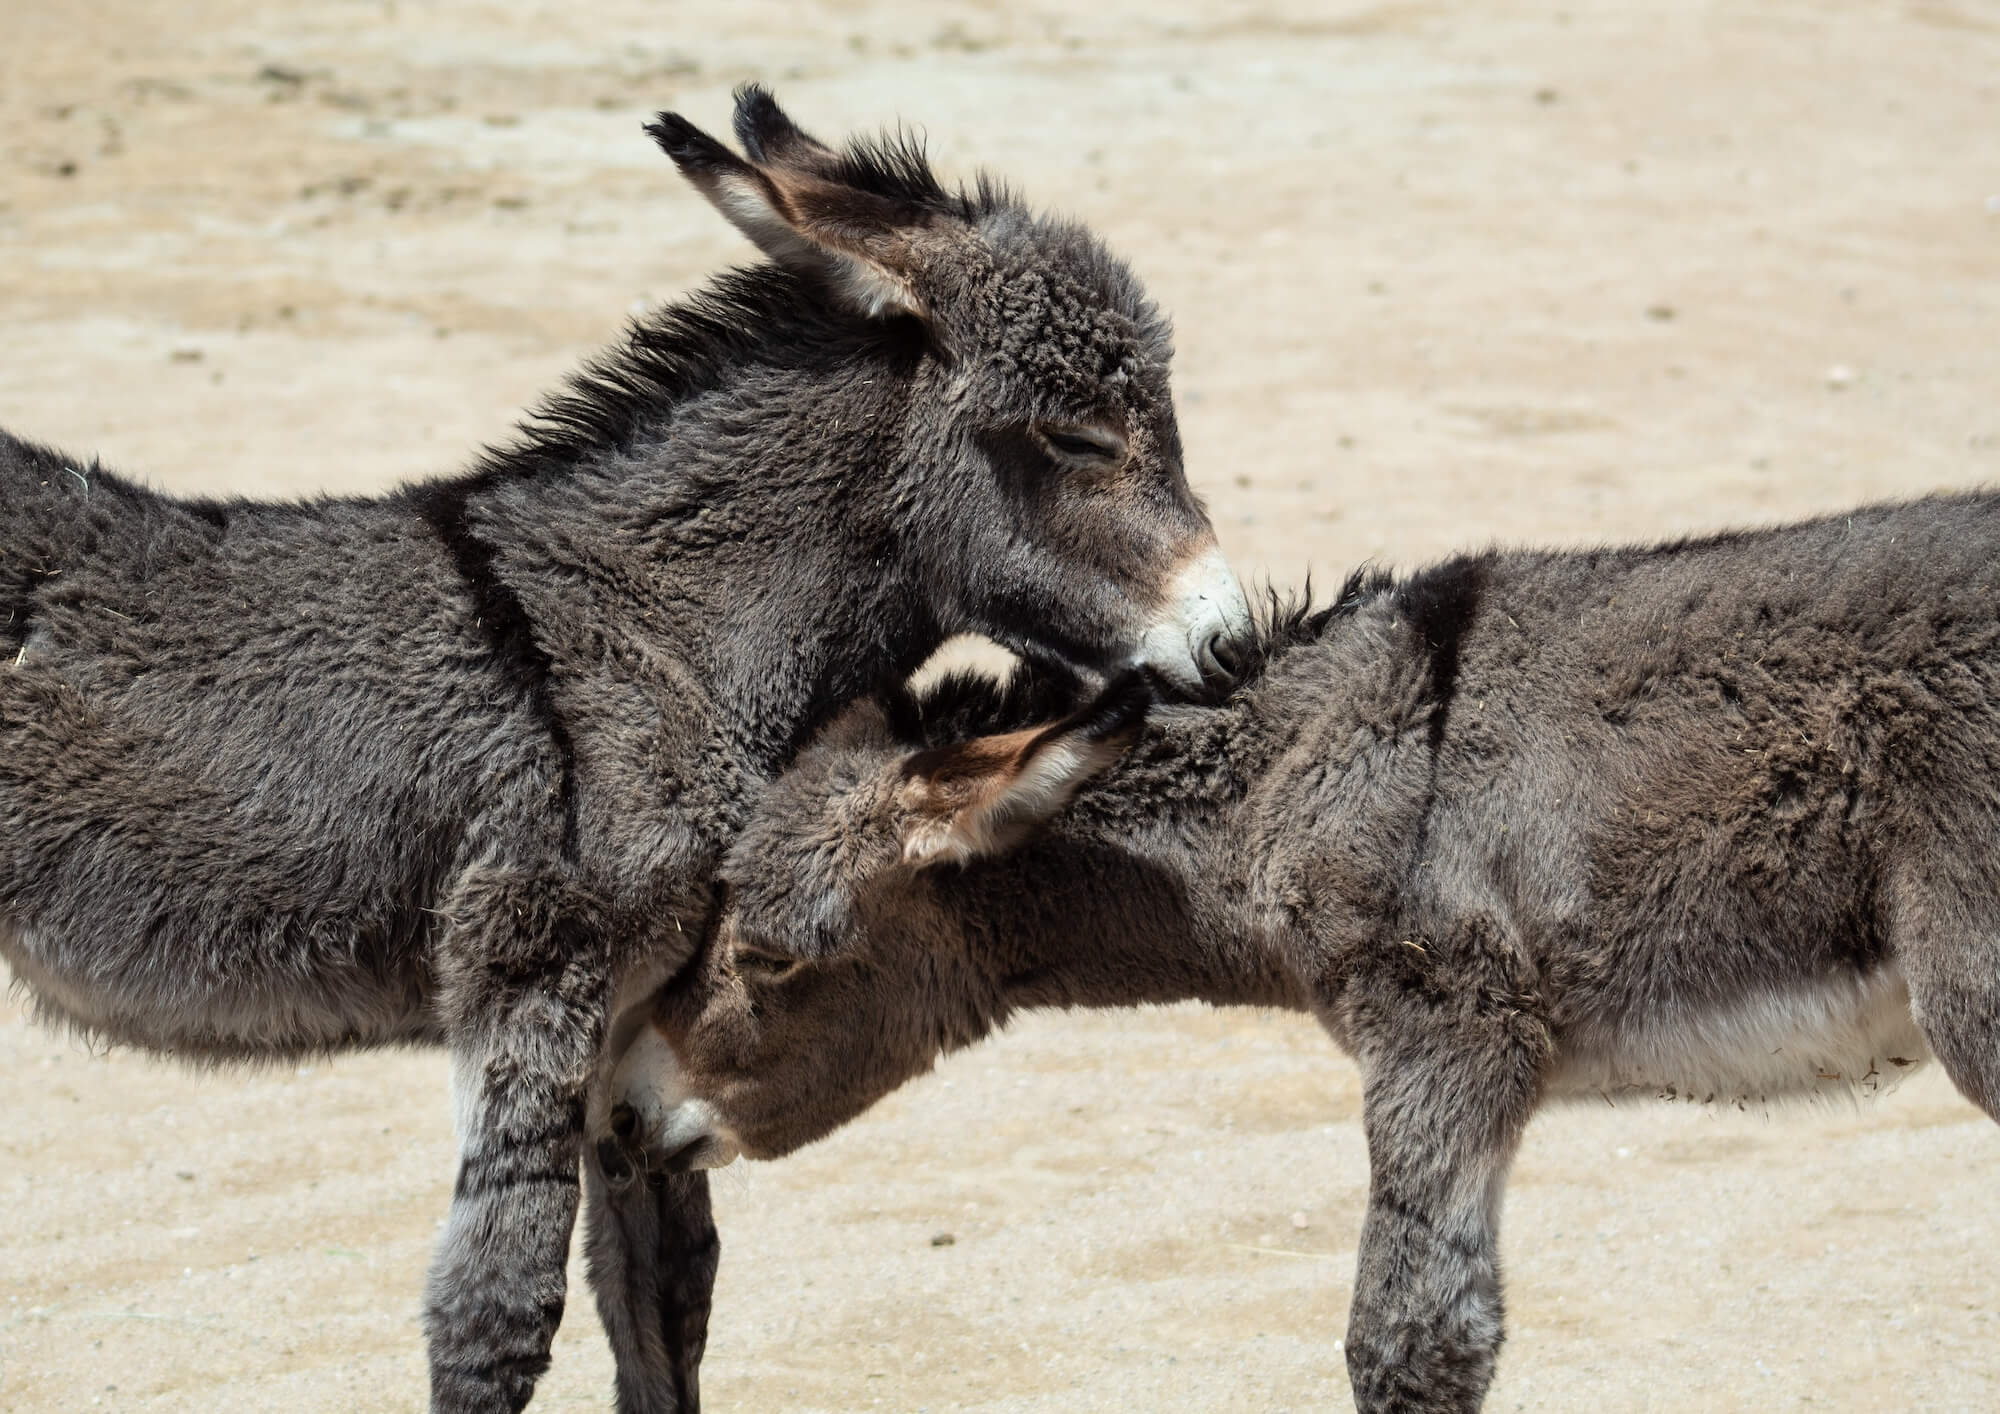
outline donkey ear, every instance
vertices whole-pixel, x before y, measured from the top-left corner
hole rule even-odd
[[[793,168],[832,178],[840,167],[837,153],[799,128],[764,87],[750,82],[737,90],[734,124],[735,136],[752,162],[768,166]]]
[[[691,183],[736,227],[778,264],[823,283],[849,306],[871,319],[903,314],[928,317],[928,309],[914,288],[917,245],[934,220],[931,213],[915,203],[903,202],[838,181],[839,157],[796,127],[764,90],[751,85],[739,94],[736,129],[752,159],[747,161],[676,113],[662,113],[646,129]]]
[[[1142,672],[1123,673],[1081,711],[1045,728],[982,738],[915,754],[903,766],[904,785],[899,792],[903,857],[914,864],[959,861],[1005,852],[1059,812],[1082,785],[1120,759],[1137,735],[1154,700],[1153,687]]]

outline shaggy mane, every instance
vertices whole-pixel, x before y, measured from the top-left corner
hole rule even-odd
[[[767,263],[718,275],[704,288],[633,319],[620,341],[593,355],[526,414],[511,440],[488,449],[461,480],[480,483],[517,478],[538,479],[562,474],[597,457],[629,451],[645,433],[669,417],[673,408],[723,384],[746,363],[796,359],[787,349],[810,349],[821,355],[843,344],[859,349],[867,339],[892,340],[907,333],[890,324],[870,329],[833,311],[803,282],[777,265]]]
[[[1262,593],[1262,602],[1253,606],[1251,625],[1229,644],[1222,656],[1233,665],[1227,691],[1233,696],[1259,683],[1273,663],[1294,648],[1316,642],[1365,603],[1398,586],[1392,573],[1370,565],[1350,572],[1332,603],[1316,605],[1310,576],[1302,589],[1283,594],[1268,585]]]
[[[830,174],[834,180],[882,197],[951,215],[971,224],[1002,206],[1018,204],[1004,184],[982,172],[970,190],[960,186],[955,192],[944,187],[929,164],[922,133],[901,126],[874,137],[856,137],[847,142]]]

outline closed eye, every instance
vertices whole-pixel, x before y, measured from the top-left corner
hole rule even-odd
[[[773,982],[781,980],[797,970],[802,964],[799,958],[739,948],[732,954],[731,961],[739,974],[758,981]]]
[[[1105,428],[1042,424],[1036,427],[1036,433],[1048,448],[1062,458],[1098,462],[1115,462],[1124,460],[1128,449],[1124,438]]]

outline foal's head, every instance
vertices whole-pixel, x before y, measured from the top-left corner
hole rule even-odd
[[[951,1050],[972,1044],[1004,1019],[1010,1007],[1004,950],[979,946],[949,888],[958,866],[1006,852],[1038,832],[1088,779],[1117,760],[1137,734],[1152,697],[1148,683],[1130,674],[1082,705],[1062,686],[1023,683],[986,695],[952,683],[925,698],[862,703],[848,710],[771,788],[724,868],[728,899],[712,939],[657,1003],[651,1043],[635,1049],[618,1082],[655,1158],[683,1167],[725,1163],[738,1152],[773,1158],[832,1131]],[[963,740],[958,725],[968,717],[1043,722]],[[1005,906],[1034,911],[1038,901],[1014,898]]]
[[[910,137],[855,141],[837,152],[802,132],[759,87],[740,91],[734,125],[743,156],[671,113],[649,129],[691,182],[829,315],[853,333],[859,372],[841,396],[796,418],[787,436],[800,464],[851,464],[852,441],[863,438],[877,475],[865,485],[843,486],[845,530],[877,550],[876,571],[927,600],[943,631],[980,631],[1014,647],[1037,647],[1101,669],[1144,662],[1190,693],[1217,676],[1216,650],[1248,619],[1242,594],[1186,481],[1170,390],[1168,327],[1129,271],[1080,225],[1035,214],[993,181],[947,191]]]

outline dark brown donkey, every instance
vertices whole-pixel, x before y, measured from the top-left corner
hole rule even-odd
[[[1144,688],[1129,680],[1059,724],[915,750],[963,731],[964,703],[864,704],[842,717],[766,796],[724,870],[732,892],[713,941],[656,1012],[657,1030],[621,1078],[652,1150],[670,1165],[779,1155],[821,1135],[1022,1007],[1119,1005],[1189,998],[1310,1010],[1362,1067],[1372,1179],[1346,1353],[1362,1410],[1472,1411],[1487,1391],[1503,1326],[1494,1226],[1516,1141],[1536,1106],[1558,1097],[1656,1095],[1722,1102],[1876,1087],[1934,1050],[1965,1095],[2000,1117],[2000,498],[1981,495],[1870,510],[1789,528],[1641,549],[1464,557],[1403,581],[1356,579],[1331,609],[1267,624],[1227,706],[1156,711],[1143,734]],[[1000,728],[1043,717],[1048,704],[1019,688],[972,711]]]
[[[660,980],[686,962],[709,906],[712,873],[762,784],[845,700],[905,675],[951,633],[968,629],[1104,667],[1141,660],[1197,688],[1211,643],[1248,617],[1185,478],[1169,389],[1166,328],[1130,273],[1079,225],[1036,216],[992,184],[948,192],[906,140],[823,147],[753,87],[735,112],[744,158],[670,113],[651,129],[685,176],[771,257],[643,320],[507,446],[470,471],[370,499],[271,504],[175,500],[72,457],[0,434],[0,953],[43,1017],[96,1038],[205,1062],[266,1059],[380,1044],[436,1043],[452,1052],[462,1163],[428,1288],[432,1409],[457,1414],[518,1410],[529,1398],[560,1316],[587,1129],[608,1133],[611,1070]],[[716,1257],[703,1177],[642,1182],[613,1170],[590,1173],[592,1278],[618,1355],[621,1409],[691,1409]]]

